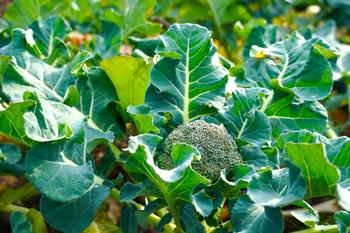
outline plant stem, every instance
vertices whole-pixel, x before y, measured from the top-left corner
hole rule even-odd
[[[17,211],[25,214],[29,212],[29,209],[25,207],[23,207],[11,204],[0,204],[0,212],[6,212],[10,213],[15,212]]]
[[[262,106],[260,110],[263,112],[265,112],[267,108],[271,102],[273,98],[274,94],[274,93],[272,90],[271,93],[266,97],[268,98],[265,98],[262,104]]]
[[[291,232],[294,233],[337,233],[339,232],[338,227],[337,225],[322,225],[318,226],[315,227],[315,228],[306,229],[304,230]]]
[[[338,136],[335,131],[331,128],[329,128],[326,133],[326,136],[330,139],[334,139],[338,137]]]
[[[38,195],[39,195],[38,191],[29,183],[27,183],[22,186],[16,189],[8,189],[3,193],[0,196],[0,204],[3,203],[12,203],[21,200],[26,200]]]
[[[148,225],[154,226],[158,225],[161,219],[160,217],[154,214],[150,214],[147,219],[146,221]],[[120,202],[120,192],[118,189],[114,188],[113,188],[110,193],[110,197],[114,199],[115,201]],[[164,226],[163,232],[166,233],[171,233],[175,232],[176,228],[176,227],[174,224],[170,223]],[[137,203],[133,201],[131,203],[141,210],[145,208],[140,204]]]
[[[174,222],[176,226],[175,232],[181,233],[184,232],[181,225],[179,211],[174,202],[172,199],[166,196],[165,195],[165,199],[170,212],[173,218]],[[163,194],[165,193],[164,191]]]

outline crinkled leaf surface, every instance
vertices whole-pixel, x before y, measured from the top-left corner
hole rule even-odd
[[[160,37],[161,42],[156,51],[161,57],[151,70],[151,85],[148,90],[146,96],[146,104],[150,106],[155,113],[171,113],[173,122],[177,124],[186,123],[202,116],[215,113],[216,109],[223,106],[225,85],[227,80],[227,71],[222,67],[215,63],[215,57],[216,49],[210,37],[210,32],[205,28],[197,25],[189,24],[174,24],[169,28],[167,32]]]
[[[270,141],[271,133],[271,127],[267,117],[263,112],[259,110],[262,104],[262,100],[264,96],[268,95],[268,90],[261,88],[248,88],[250,89],[236,88],[232,93],[232,97],[227,101],[228,103],[219,113],[216,117],[220,123],[224,124],[224,125],[231,135],[233,135],[235,139],[240,139],[256,145],[261,145]]]
[[[330,64],[319,48],[326,49],[323,42],[316,38],[308,39],[303,38],[299,33],[294,33],[286,39],[275,43],[271,45],[266,45],[263,47],[252,46],[250,50],[250,57],[244,64],[245,72],[247,80],[251,80],[255,85],[265,87],[277,86],[288,91],[293,93],[303,100],[310,100],[308,101],[323,99],[329,95],[332,87],[332,70]]]

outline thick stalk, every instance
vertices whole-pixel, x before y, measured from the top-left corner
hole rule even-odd
[[[174,222],[176,226],[175,232],[180,233],[184,232],[184,230],[182,228],[180,220],[179,210],[176,206],[176,203],[170,198],[166,196],[165,195],[165,200],[167,204],[169,210],[173,218]],[[165,193],[164,191],[163,193]]]
[[[315,227],[315,228],[306,229],[304,230],[291,232],[294,233],[337,233],[339,232],[338,227],[337,225],[322,225],[318,226]]]

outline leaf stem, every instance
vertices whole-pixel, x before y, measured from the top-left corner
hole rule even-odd
[[[336,132],[331,128],[329,128],[326,133],[326,135],[329,139],[333,139],[338,138],[338,136]]]
[[[297,231],[291,232],[294,233],[337,233],[339,232],[338,227],[337,225],[320,225],[313,228]]]
[[[18,211],[19,212],[26,214],[29,212],[29,209],[25,207],[15,205],[11,204],[0,204],[0,212],[6,212],[10,213]]]
[[[150,214],[147,219],[146,221],[148,225],[154,226],[158,225],[159,221],[160,223],[161,218],[155,214]],[[118,189],[114,188],[113,187],[110,193],[110,197],[114,199],[115,201],[120,202],[120,192]],[[175,232],[177,227],[173,224],[171,223],[169,223],[165,225],[163,231],[165,233],[171,233]],[[145,207],[140,204],[133,201],[131,203],[141,210]]]
[[[271,102],[273,98],[274,94],[274,93],[272,90],[271,93],[266,97],[268,98],[265,98],[262,104],[262,106],[260,110],[263,112],[265,112],[267,108]]]
[[[177,207],[176,209],[176,203],[170,197],[165,194],[167,193],[166,191],[162,191],[163,194],[169,210],[171,214],[173,219],[176,226],[175,232],[180,233],[184,232],[183,228],[182,230],[182,224],[181,226],[179,211]]]

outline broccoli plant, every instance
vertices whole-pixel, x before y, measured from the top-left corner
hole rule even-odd
[[[272,22],[293,8],[299,18],[299,10],[308,7],[308,3],[277,3],[271,0],[263,4],[250,1],[247,7],[239,1],[158,1],[153,0],[97,1],[77,1],[65,0],[59,3],[51,1],[13,0],[0,20],[0,174],[6,174],[0,180],[16,180],[10,184],[0,185],[0,209],[14,233],[46,233],[50,232],[81,233],[103,232],[110,233],[164,232],[221,233],[280,233],[284,232],[315,233],[350,232],[350,138],[338,135],[339,131],[328,115],[329,106],[343,107],[344,99],[349,102],[348,93],[342,94],[337,88],[341,79],[345,85],[349,78],[347,63],[349,47],[336,40],[334,22],[329,21],[322,25],[315,25],[310,18],[303,19],[307,27],[280,27],[254,17],[264,17]],[[326,1],[318,6],[337,12],[343,4]],[[318,14],[317,19],[329,16]],[[153,9],[157,17],[150,17]]]

